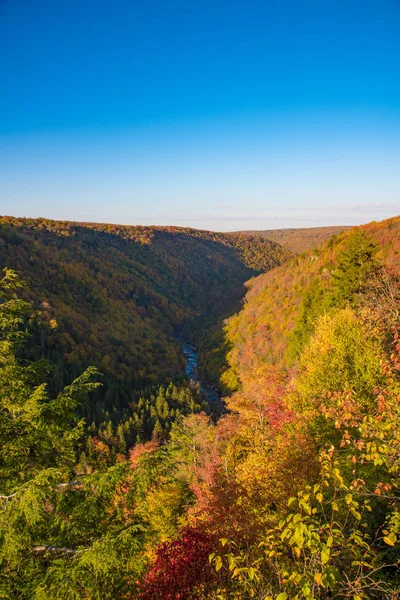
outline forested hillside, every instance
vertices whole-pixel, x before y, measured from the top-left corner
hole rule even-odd
[[[332,238],[324,246],[293,259],[285,265],[252,280],[249,284],[250,288],[246,296],[243,310],[231,319],[226,328],[225,345],[231,349],[228,356],[229,370],[222,376],[226,386],[233,390],[238,384],[238,377],[250,370],[266,364],[291,365],[298,357],[313,331],[316,318],[331,308],[343,306],[347,302],[354,303],[360,291],[370,291],[381,276],[379,269],[392,269],[400,259],[400,218],[393,219],[356,228]]]
[[[46,337],[52,326],[46,305],[39,310],[24,298],[29,294],[13,271],[7,270],[0,284],[0,440],[0,597],[42,600],[399,600],[400,587],[400,217],[350,230],[315,250],[252,280],[243,308],[227,323],[223,341],[230,349],[223,384],[232,391],[225,399],[228,412],[216,420],[202,411],[201,401],[190,388],[172,384],[138,403],[140,410],[164,419],[165,429],[153,431],[152,440],[134,439],[126,443],[123,428],[116,432],[111,426],[100,435],[77,416],[97,392],[96,364],[57,394],[47,387],[48,365],[41,355],[29,355],[30,335]],[[88,234],[96,250],[83,254],[93,270],[102,245]],[[83,252],[65,235],[64,257]],[[7,235],[27,235],[27,245],[35,234],[8,227]],[[177,307],[172,301],[158,317]],[[51,248],[58,252],[58,239]]]
[[[328,226],[324,227],[300,228],[293,228],[270,230],[246,231],[242,233],[250,234],[259,236],[272,241],[281,245],[290,251],[296,254],[319,247],[333,236],[348,230],[351,226]]]
[[[41,308],[49,327],[33,335],[34,356],[43,356],[52,362],[51,389],[55,394],[90,365],[95,365],[102,374],[102,381],[85,413],[88,421],[103,422],[106,411],[114,413],[114,420],[121,417],[129,402],[139,402],[139,392],[183,377],[183,357],[180,344],[173,334],[183,330],[186,336],[195,337],[218,317],[222,302],[239,299],[243,293],[243,283],[254,274],[271,269],[290,255],[279,246],[269,241],[237,234],[223,234],[171,227],[136,227],[72,223],[4,217],[0,220],[0,266],[14,269],[25,282],[24,298]]]

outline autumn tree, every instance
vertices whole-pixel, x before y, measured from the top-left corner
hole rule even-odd
[[[186,528],[179,533],[179,537],[175,540],[161,544],[157,550],[156,559],[145,577],[139,597],[140,600],[175,600],[179,599],[186,600],[206,600],[216,583],[216,578],[209,565],[209,558],[212,548],[210,540],[204,532],[191,528]]]

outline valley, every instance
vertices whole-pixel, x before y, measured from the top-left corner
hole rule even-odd
[[[207,329],[215,324],[228,307],[233,313],[244,293],[244,283],[252,276],[264,272],[288,259],[292,255],[277,244],[252,236],[225,234],[172,227],[136,227],[58,222],[41,219],[29,220],[2,217],[0,221],[0,266],[14,269],[25,282],[24,297],[41,310],[47,327],[32,337],[31,352],[33,356],[43,356],[53,364],[49,385],[53,393],[57,393],[87,366],[96,365],[100,372],[102,386],[97,389],[90,404],[83,411],[88,422],[103,423],[108,413],[117,423],[129,403],[135,403],[142,393],[148,393],[156,386],[184,379],[184,359],[174,332],[179,329],[186,339],[198,344]]]
[[[396,598],[399,591],[400,390],[400,217],[349,229],[298,255],[259,235],[223,234],[178,228],[119,227],[3,217],[0,221],[0,256],[4,274],[0,286],[0,504],[4,517],[0,539],[0,595],[6,598],[129,600],[251,600]]]
[[[1,103],[0,107],[0,600],[400,600],[400,0],[186,2],[0,0]]]
[[[217,386],[218,382],[214,385],[210,384],[204,384],[199,377],[199,349],[193,344],[184,340],[182,343],[183,352],[186,360],[185,373],[189,380],[189,385],[194,386],[198,386],[205,399],[211,414],[214,418],[222,415],[225,411],[225,406],[221,397],[221,393]]]

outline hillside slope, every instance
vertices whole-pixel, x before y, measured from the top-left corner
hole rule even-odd
[[[290,255],[280,246],[264,239],[240,234],[222,234],[172,227],[135,227],[59,222],[41,219],[20,219],[5,217],[0,219],[0,266],[15,269],[26,282],[25,297],[44,309],[49,325],[47,335],[42,334],[35,340],[37,357],[43,353],[55,365],[51,385],[56,392],[91,363],[104,374],[103,387],[95,393],[98,408],[94,408],[88,418],[98,417],[99,410],[124,407],[137,391],[183,375],[183,357],[174,333],[183,328],[194,335],[190,324],[196,321],[197,328],[211,319],[223,299],[241,295],[243,283],[253,275],[278,265]]]
[[[398,262],[400,254],[400,216],[379,223],[373,222],[359,228],[354,228],[327,242],[319,249],[294,258],[287,263],[270,272],[259,276],[248,283],[249,287],[242,310],[228,321],[225,331],[225,345],[231,349],[228,356],[229,368],[223,376],[223,380],[228,389],[234,389],[241,378],[250,370],[264,364],[290,364],[300,348],[296,349],[296,343],[304,343],[293,338],[308,334],[306,320],[315,320],[316,315],[325,311],[324,303],[337,284],[335,279],[338,269],[338,261],[347,248],[352,237],[358,231],[364,232],[369,240],[376,245],[375,265],[386,265]],[[360,245],[356,239],[355,246]]]
[[[16,273],[8,271],[0,283],[0,505],[3,516],[0,540],[0,596],[5,598],[135,600],[184,599],[189,600],[270,598],[275,600],[398,599],[400,554],[399,506],[400,490],[400,222],[400,218],[352,229],[324,246],[253,280],[243,310],[229,322],[227,332],[232,345],[230,375],[240,379],[237,391],[226,397],[227,412],[216,420],[202,412],[198,394],[188,386],[171,384],[142,399],[116,423],[106,419],[102,427],[85,426],[76,411],[94,390],[94,369],[90,369],[53,399],[47,392],[42,360],[31,360],[20,352],[37,317],[31,305],[19,298],[21,289]],[[133,306],[126,314],[134,319],[136,303],[125,300],[119,277],[94,260],[96,255],[113,257],[117,246],[80,231],[62,247],[64,263],[74,256],[66,282],[53,269],[51,280],[79,289],[71,276],[72,266],[85,275],[84,266],[76,261],[81,252],[92,270],[98,267],[107,287],[106,308]],[[37,277],[44,279],[35,261],[43,251],[43,244],[16,243],[21,232],[6,230],[15,251],[30,250],[28,257]],[[160,305],[160,317],[167,319],[175,304]],[[158,263],[149,254],[147,264],[152,278]],[[116,264],[133,269],[124,251]],[[154,314],[140,334],[152,333]],[[91,285],[80,298],[86,311]],[[60,251],[58,238],[50,248],[51,256]],[[129,291],[134,280],[132,275],[123,280]],[[117,290],[119,304],[108,303]],[[174,256],[182,271],[186,260]],[[165,271],[170,265],[166,255],[161,263]],[[171,279],[171,298],[178,281]],[[212,283],[226,287],[224,277]],[[224,267],[234,266],[223,254]],[[207,283],[209,270],[199,272]],[[197,258],[207,258],[198,248]],[[192,251],[196,243],[186,239]]]
[[[278,229],[274,230],[246,231],[242,233],[257,235],[264,238],[279,244],[286,248],[292,253],[299,254],[305,251],[313,249],[320,246],[332,237],[350,229],[350,226],[331,226],[327,227],[299,228]]]

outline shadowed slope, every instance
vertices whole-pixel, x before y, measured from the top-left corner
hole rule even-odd
[[[99,224],[83,224],[36,219],[17,219],[3,216],[0,221],[0,267],[14,268],[27,283],[25,296],[39,306],[42,302],[49,324],[47,335],[42,334],[35,341],[38,357],[43,353],[55,364],[52,381],[53,391],[58,391],[89,364],[95,364],[104,375],[104,387],[97,391],[96,396],[102,406],[122,408],[131,398],[134,392],[150,385],[183,375],[183,357],[174,333],[184,328],[187,335],[193,334],[192,322],[196,321],[196,331],[218,315],[218,308],[225,299],[241,296],[243,283],[253,275],[278,265],[290,255],[287,251],[270,241],[241,234],[223,234],[172,227],[134,227]]]

